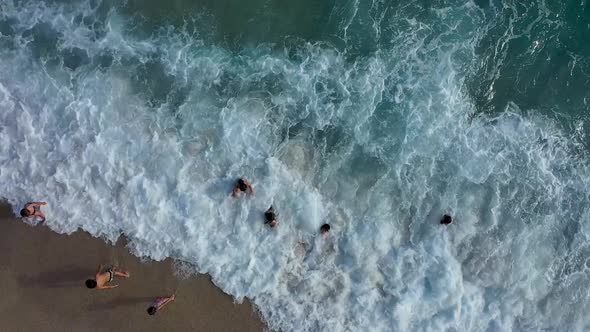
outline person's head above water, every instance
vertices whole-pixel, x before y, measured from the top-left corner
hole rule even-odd
[[[240,191],[246,192],[248,190],[248,186],[246,182],[241,178],[237,180],[237,186]]]
[[[92,289],[96,287],[97,285],[97,284],[96,280],[92,279],[87,279],[85,283],[88,288]]]
[[[329,232],[331,228],[329,224],[323,224],[320,228],[320,232],[321,234],[325,234]]]
[[[28,209],[25,209],[27,208],[23,209],[20,211],[20,215],[23,217],[28,217],[32,214],[31,213]]]
[[[157,308],[153,306],[150,306],[147,310],[147,312],[149,315],[153,315],[157,312]]]
[[[243,178],[239,178],[236,182],[232,190],[232,196],[235,197],[239,197],[241,193],[245,193],[253,195],[254,193],[254,189],[252,185],[247,179]]]
[[[276,219],[276,215],[272,206],[265,212],[265,218],[267,222],[270,222]]]
[[[275,227],[278,223],[277,217],[272,206],[264,213],[265,220],[265,224],[267,224],[271,227]]]
[[[440,222],[440,224],[447,225],[452,223],[452,217],[449,215],[445,214],[442,218]]]

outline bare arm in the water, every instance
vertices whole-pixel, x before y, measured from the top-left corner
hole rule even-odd
[[[253,196],[254,193],[254,189],[252,185],[248,180],[244,180],[245,184],[247,185],[248,189]]]

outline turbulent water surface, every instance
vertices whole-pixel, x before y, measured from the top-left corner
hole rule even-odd
[[[0,195],[17,207],[28,200],[47,200],[47,226],[63,234],[80,228],[111,241],[126,234],[134,254],[160,259],[172,257],[192,264],[236,299],[251,298],[271,329],[290,331],[585,331],[590,329],[590,248],[589,145],[590,59],[590,4],[586,1],[516,1],[258,0],[80,1],[0,0]],[[256,196],[238,200],[229,197],[233,182],[242,175],[254,182]],[[272,230],[264,226],[262,212],[272,204],[277,209],[281,224]],[[333,226],[329,237],[318,237],[319,226],[327,221]],[[456,219],[448,228],[437,224],[444,212]]]

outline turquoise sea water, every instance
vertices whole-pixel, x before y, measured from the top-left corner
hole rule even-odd
[[[262,1],[108,1],[24,1],[0,0],[0,139],[0,195],[16,205],[31,199],[48,200],[46,225],[58,232],[72,232],[79,228],[112,241],[125,234],[135,254],[159,259],[171,257],[187,262],[199,272],[210,273],[215,284],[236,298],[250,297],[271,329],[291,331],[588,331],[590,209],[587,117],[590,99],[590,3],[583,1]],[[253,181],[257,195],[240,201],[228,197],[233,181],[242,175]],[[271,231],[262,224],[261,213],[272,204],[279,213],[280,226]],[[333,225],[329,238],[318,237],[318,228],[326,221]],[[444,228],[437,223],[445,212],[454,215],[454,224]]]

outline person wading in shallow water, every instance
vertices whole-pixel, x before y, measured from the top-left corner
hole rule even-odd
[[[278,223],[277,217],[272,206],[265,212],[264,217],[265,215],[265,224],[268,224],[269,226],[274,228]]]
[[[232,196],[235,197],[239,197],[242,192],[249,194],[254,194],[254,190],[251,184],[248,180],[240,178],[241,179],[238,179],[234,188],[232,192]]]
[[[108,289],[115,288],[119,286],[118,284],[114,285],[106,285],[113,281],[115,276],[119,276],[129,278],[130,276],[129,272],[118,269],[114,267],[109,267],[104,271],[102,271],[103,267],[102,265],[99,265],[98,270],[96,274],[95,279],[90,279],[86,280],[86,286],[91,289],[95,288],[100,289]]]
[[[154,315],[162,308],[169,303],[175,300],[175,294],[170,295],[172,296],[166,297],[159,297],[154,300],[154,301],[147,310],[148,314],[150,315]]]
[[[45,222],[45,217],[43,213],[41,212],[40,207],[47,204],[46,202],[30,202],[26,204],[25,204],[24,208],[20,211],[21,216],[24,218],[34,217],[37,216],[42,218],[40,222]]]

